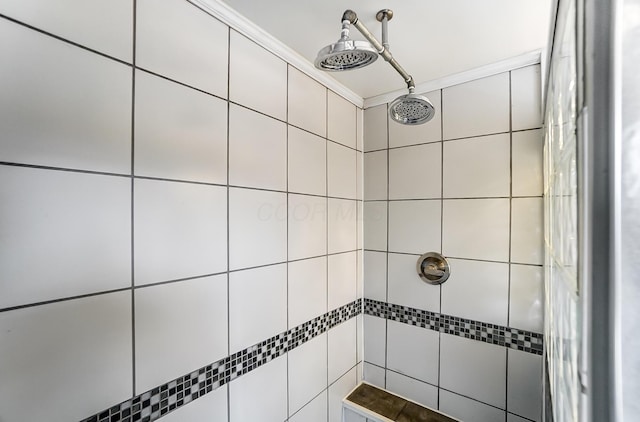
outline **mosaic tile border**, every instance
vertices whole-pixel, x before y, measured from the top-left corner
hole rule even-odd
[[[395,304],[368,299],[364,299],[364,314],[383,318],[453,335],[506,347],[542,356],[543,350],[543,335],[539,333],[493,324],[442,314]]]
[[[292,350],[337,325],[362,313],[362,298],[354,301],[277,335],[171,381],[82,420],[81,422],[149,422],[154,421],[174,410],[181,407]]]

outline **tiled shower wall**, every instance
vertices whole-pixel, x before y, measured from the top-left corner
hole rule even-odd
[[[542,204],[542,140],[540,110],[540,65],[533,65],[425,94],[436,105],[435,119],[421,126],[403,126],[387,120],[387,104],[364,110],[364,221],[365,353],[364,374],[365,380],[464,420],[480,422],[541,420],[541,403],[543,303]],[[441,286],[427,285],[416,274],[416,262],[420,254],[433,251],[444,254],[451,266],[451,277]]]
[[[357,212],[361,211],[362,110],[189,2],[182,0],[67,1],[62,8],[58,1],[1,1],[0,7],[0,421],[30,421],[117,420],[150,420],[172,409],[163,421],[252,421],[339,422],[341,398],[355,385],[359,376],[361,332],[357,327],[362,287],[358,282],[362,260]],[[246,349],[277,335],[278,341]]]

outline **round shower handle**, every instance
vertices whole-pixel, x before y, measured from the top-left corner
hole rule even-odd
[[[420,256],[417,262],[417,272],[421,279],[425,282],[432,285],[438,285],[443,283],[450,277],[450,267],[445,257],[438,253],[434,252],[429,252]]]

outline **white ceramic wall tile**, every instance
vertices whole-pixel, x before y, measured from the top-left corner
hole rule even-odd
[[[163,422],[200,422],[204,420],[219,421],[226,421],[228,417],[227,400],[227,386],[224,385],[192,402],[187,406],[183,406],[168,414],[162,417]]]
[[[135,318],[136,394],[139,394],[217,360],[223,358],[229,354],[226,341],[227,335],[227,275],[217,276],[179,282],[135,290]],[[185,345],[197,345],[197,347],[185,347]]]
[[[382,252],[364,251],[364,274],[365,278],[364,285],[364,297],[375,300],[382,301],[387,301],[387,254]]]
[[[356,261],[357,259],[356,268],[356,294],[358,298],[364,298],[364,270],[363,268],[364,254],[362,249],[358,248],[356,255]]]
[[[71,0],[55,3],[44,0],[32,0],[30,1],[8,1],[0,4],[0,13],[7,16],[63,38],[128,62],[132,62],[133,40],[133,9],[130,0],[105,1],[89,3],[81,0]]]
[[[430,142],[436,142],[442,140],[441,121],[441,91],[437,90],[424,94],[431,102],[435,108],[435,115],[429,122],[418,125],[402,125],[389,119],[389,147],[395,147],[412,145]]]
[[[288,263],[288,310],[289,328],[295,327],[327,312],[327,257],[319,257],[319,258],[297,261]]]
[[[327,387],[327,334],[324,333],[292,350],[288,354],[288,380],[289,402],[289,415],[296,412]]]
[[[440,359],[440,386],[446,389],[503,409],[505,408],[506,358],[506,348],[443,333],[441,337]]]
[[[364,110],[364,152],[379,150],[388,148],[389,144],[388,141],[387,123],[388,125],[387,104],[376,106]]]
[[[342,422],[367,422],[367,418],[347,408],[346,407],[343,411],[343,417]]]
[[[355,300],[357,296],[356,274],[357,256],[355,250],[354,252],[344,253],[328,256],[328,309],[332,310]]]
[[[131,292],[119,292],[0,313],[0,371],[3,381],[0,385],[0,405],[3,419],[14,421],[44,421],[59,422],[82,419],[131,397],[132,389]],[[95,388],[96,380],[100,380],[100,388]]]
[[[358,151],[356,155],[356,199],[360,201],[364,199],[364,154]]]
[[[356,365],[356,319],[352,318],[332,328],[328,332],[328,379],[329,383],[333,383],[350,369]]]
[[[293,192],[321,195],[325,195],[327,182],[326,175],[326,140],[317,136],[289,125],[288,130],[288,191]]]
[[[358,381],[362,381],[363,370],[362,365],[364,357],[364,324],[363,317],[362,313],[355,317],[356,321],[356,360],[358,363]]]
[[[364,205],[363,201],[357,201],[356,206],[356,214],[357,224],[356,231],[357,237],[356,241],[357,249],[362,250],[364,249]]]
[[[537,128],[542,125],[541,110],[541,76],[540,65],[534,65],[511,71],[511,97],[512,125],[514,130]]]
[[[0,233],[0,297],[0,308],[125,287],[130,286],[131,259],[130,236],[130,181],[124,178],[15,167],[0,166]]]
[[[533,264],[543,264],[544,260],[543,253],[543,202],[542,198],[518,198],[512,200],[511,244],[511,262]]]
[[[387,368],[405,375],[436,385],[438,384],[438,377],[439,333],[431,330],[394,321],[388,321],[387,330]]]
[[[385,369],[367,362],[364,362],[364,380],[368,383],[377,386],[381,388],[385,388]]]
[[[2,19],[0,23],[0,39],[12,41],[0,44],[0,57],[12,57],[0,64],[0,125],[3,135],[0,161],[14,162],[119,173],[130,173],[131,141],[131,71],[129,67],[65,43]],[[16,4],[24,7],[23,2],[11,2]]]
[[[410,201],[394,201],[389,203],[389,251],[421,254],[430,251],[441,251],[441,200],[412,200]]]
[[[381,201],[375,202],[365,202],[363,208],[363,240],[365,249],[382,250],[387,250],[387,202]]]
[[[509,131],[510,127],[509,120],[510,111],[509,106],[509,73],[507,72],[443,89],[443,139],[451,139],[497,133]]]
[[[386,355],[386,319],[368,315],[364,315],[364,360],[381,367],[385,367]]]
[[[536,332],[543,333],[544,313],[544,300],[543,293],[544,273],[542,267],[525,265],[521,265],[511,264],[509,322],[509,326]]]
[[[329,196],[353,199],[356,198],[356,151],[332,142],[328,142],[327,147],[327,165],[328,171],[327,176],[328,194]]]
[[[541,130],[529,130],[521,132],[513,132],[512,137],[513,164],[512,167],[512,192],[513,196],[541,196],[543,192],[543,138]]]
[[[287,186],[287,124],[231,103],[229,113],[229,184],[234,185],[278,190],[285,191]]]
[[[287,64],[282,60],[247,38],[232,30],[230,38],[229,93],[230,100],[279,119],[286,120],[287,112]]]
[[[542,417],[542,356],[532,354],[516,350],[508,350],[508,374],[507,395],[508,411],[520,415],[537,422],[540,422]]]
[[[328,203],[328,253],[335,253],[347,251],[351,251],[356,249],[356,201],[349,200],[333,199],[329,198]]]
[[[136,285],[221,272],[227,270],[227,225],[226,188],[215,186],[151,180],[137,179],[135,183],[134,231],[136,264],[134,268]]]
[[[442,313],[504,326],[508,326],[509,284],[509,264],[453,259],[448,259],[451,270],[451,276],[442,286]]]
[[[228,54],[228,27],[190,3],[179,0],[142,0],[137,2],[136,23],[136,64],[140,67],[222,97],[227,98]]]
[[[346,397],[351,390],[356,387],[356,368],[353,368],[328,388],[328,401],[329,415],[328,422],[342,422],[342,401],[344,397]]]
[[[440,389],[439,411],[463,421],[486,422],[501,422],[505,420],[505,411],[448,391]]]
[[[357,108],[356,117],[357,134],[357,138],[356,149],[359,151],[363,151],[364,147],[364,112],[362,108]]]
[[[440,298],[441,286],[427,284],[417,275],[416,266],[419,255],[410,255],[389,253],[388,262],[389,267],[388,288],[388,302],[434,312],[440,312]]]
[[[327,117],[327,89],[310,77],[293,67],[289,65],[288,70],[288,122],[291,124],[324,137],[326,136]]]
[[[136,71],[135,132],[134,170],[136,175],[222,184],[227,182],[227,102],[220,99],[140,71]]]
[[[507,422],[529,422],[529,420],[510,413],[507,413]]]
[[[392,371],[387,370],[386,372],[387,386],[388,390],[398,395],[416,402],[426,407],[433,409],[437,409],[438,405],[438,388],[432,385],[424,383],[415,379],[407,377]],[[425,359],[430,359],[429,357],[425,357]]]
[[[364,200],[386,200],[387,198],[388,174],[387,176],[388,166],[387,158],[388,150],[380,151],[364,153]]]
[[[509,199],[467,199],[465,200],[445,200],[443,206],[443,244],[442,248],[444,256],[463,258],[482,259],[508,262],[509,258]]]
[[[276,422],[284,421],[287,417],[287,361],[284,355],[240,377],[229,384],[229,410],[230,422],[242,422],[253,421]]]
[[[289,194],[288,199],[289,208],[288,213],[289,224],[288,233],[288,254],[290,260],[314,257],[326,254],[327,248],[327,199],[320,197]]]
[[[389,199],[416,199],[441,198],[442,159],[441,150],[441,143],[430,144],[400,148],[389,150]]]
[[[230,353],[236,352],[282,332],[287,330],[287,269],[286,264],[276,265],[241,271],[233,272],[229,274],[229,341]]]
[[[356,106],[332,91],[328,91],[328,104],[327,117],[328,121],[327,136],[329,139],[347,146],[351,148],[356,148]]]
[[[289,422],[327,422],[327,408],[328,406],[327,391],[325,390],[302,408],[302,409],[288,419]]]
[[[498,197],[505,197],[510,195],[510,134],[500,134],[447,142],[444,142],[443,160],[444,164],[443,181],[443,193],[445,198]]]
[[[229,249],[230,269],[238,269],[286,261],[287,251],[287,201],[286,194],[233,188],[229,192]]]

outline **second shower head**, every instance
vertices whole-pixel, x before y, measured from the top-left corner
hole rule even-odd
[[[314,64],[318,68],[325,71],[342,71],[356,69],[366,66],[376,61],[378,57],[378,53],[375,49],[369,42],[365,41],[352,40],[349,36],[349,30],[350,22],[345,19],[342,24],[341,38],[336,42],[325,47],[319,52]]]

